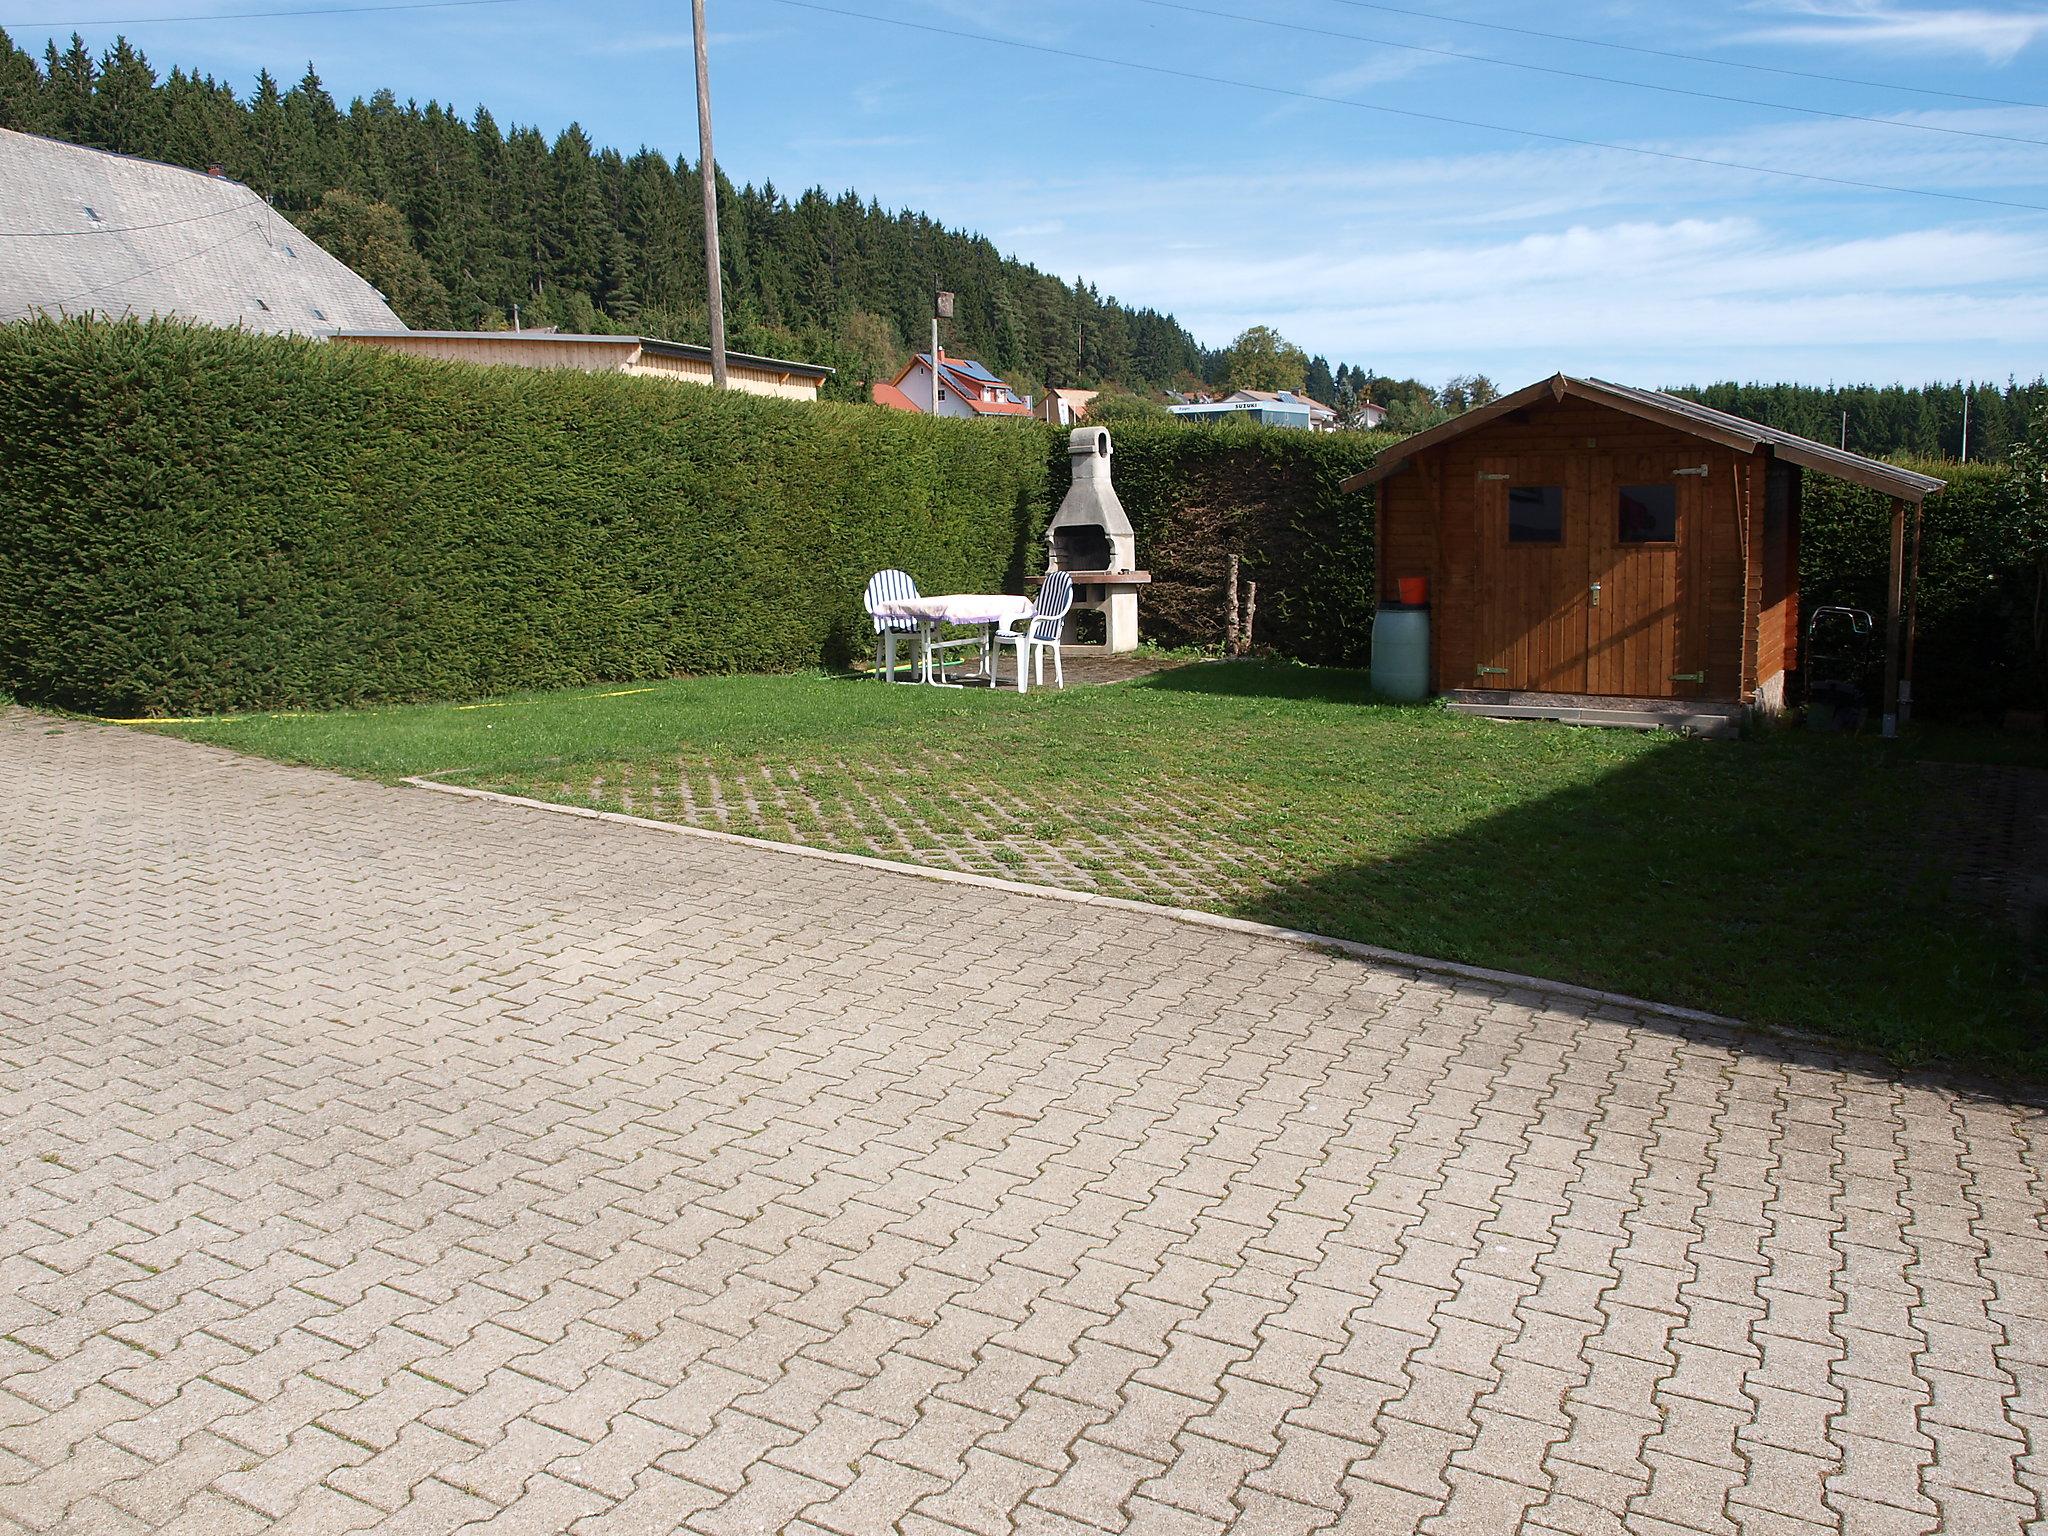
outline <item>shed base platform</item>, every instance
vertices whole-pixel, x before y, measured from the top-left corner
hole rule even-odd
[[[1741,705],[1724,701],[1587,695],[1509,690],[1460,689],[1447,691],[1444,696],[1451,712],[1503,719],[1541,719],[1573,724],[1643,730],[1665,729],[1718,739],[1738,736],[1746,711]]]

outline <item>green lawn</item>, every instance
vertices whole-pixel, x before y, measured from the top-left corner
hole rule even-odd
[[[1463,719],[1435,708],[1374,705],[1359,674],[1271,664],[1196,665],[1136,683],[1026,696],[902,688],[822,675],[697,679],[348,713],[247,717],[158,727],[246,751],[388,779],[416,774],[811,844],[1197,906],[1455,960],[1533,973],[1774,1023],[1825,1031],[1911,1059],[1940,1056],[2032,1073],[2048,1064],[2048,993],[2013,932],[1950,902],[1942,853],[1917,826],[1940,786],[1922,760],[1941,750],[1787,732],[1731,743]]]

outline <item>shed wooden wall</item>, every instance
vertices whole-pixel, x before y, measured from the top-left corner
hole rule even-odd
[[[1379,600],[1394,603],[1399,576],[1425,574],[1431,585],[1433,686],[1441,690],[1485,685],[1477,675],[1478,534],[1476,490],[1481,469],[1499,472],[1514,461],[1667,452],[1707,466],[1703,525],[1686,529],[1687,540],[1701,542],[1684,566],[1698,575],[1694,589],[1675,593],[1690,622],[1704,626],[1705,677],[1701,697],[1748,702],[1758,686],[1760,664],[1767,678],[1796,662],[1797,621],[1795,520],[1788,519],[1777,550],[1782,581],[1766,593],[1765,460],[1594,402],[1571,398],[1540,403],[1423,451],[1378,487]],[[1756,640],[1765,629],[1773,637],[1760,657]],[[1582,473],[1568,475],[1568,484],[1584,485]]]
[[[1758,587],[1758,615],[1754,688],[1771,707],[1782,707],[1787,675],[1800,667],[1801,618],[1797,580],[1799,502],[1803,488],[1803,471],[1792,465],[1777,461],[1765,468],[1755,559]]]

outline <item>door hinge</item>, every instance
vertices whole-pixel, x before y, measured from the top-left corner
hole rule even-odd
[[[1686,682],[1703,685],[1705,680],[1704,671],[1681,674],[1672,674],[1669,680],[1677,682]]]
[[[1680,468],[1673,471],[1674,476],[1682,476],[1705,477],[1709,474],[1709,466],[1701,465],[1701,466]]]
[[[1476,666],[1475,671],[1476,675],[1484,676],[1489,675],[1507,675],[1508,669],[1502,667]]]

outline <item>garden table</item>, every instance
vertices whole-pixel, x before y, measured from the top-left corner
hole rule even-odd
[[[873,611],[878,617],[914,620],[919,626],[924,681],[933,686],[963,686],[944,680],[934,651],[941,648],[932,638],[938,625],[981,626],[982,676],[991,676],[988,635],[994,628],[1029,619],[1035,609],[1032,599],[1020,596],[966,593],[895,599],[876,604]]]

